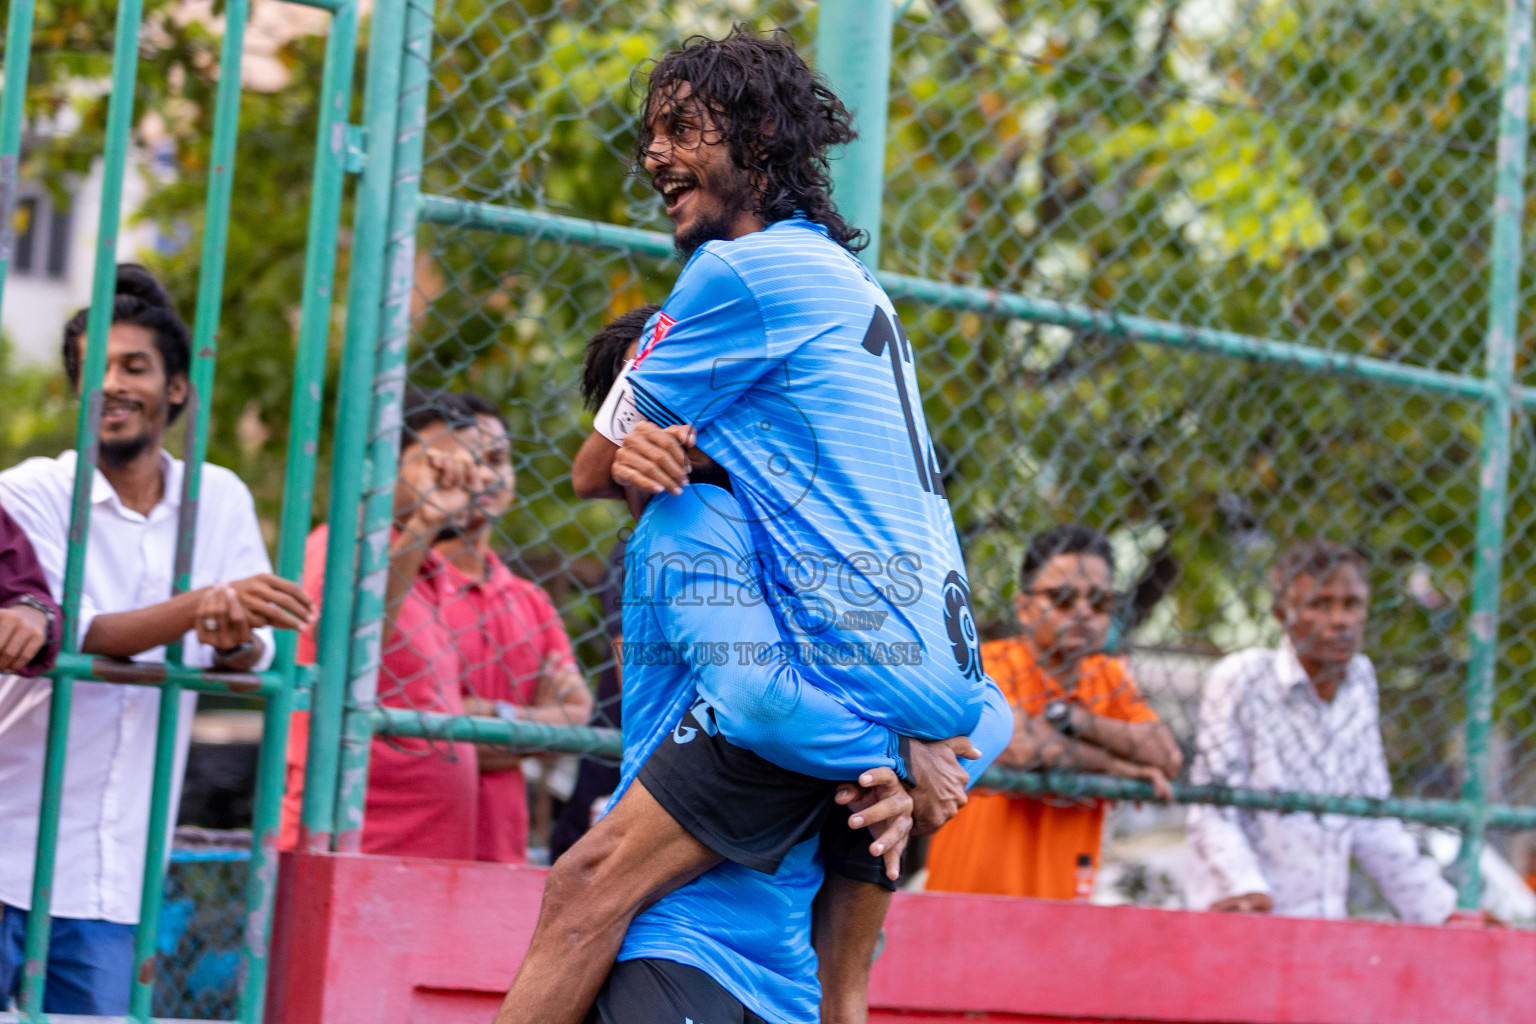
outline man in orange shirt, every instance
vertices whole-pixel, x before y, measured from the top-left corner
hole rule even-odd
[[[1015,738],[996,763],[1018,768],[1075,770],[1148,780],[1163,799],[1170,798],[1169,780],[1180,772],[1183,756],[1171,734],[1145,702],[1121,660],[1100,653],[1111,625],[1113,552],[1103,535],[1081,526],[1067,525],[1050,529],[1031,540],[1023,560],[1016,616],[1023,629],[1017,636],[983,645],[983,665],[1013,705],[1016,718]],[[929,855],[928,890],[1065,899],[1073,898],[1081,856],[1097,869],[1105,807],[1103,801],[984,794],[973,796],[954,819],[934,836]]]

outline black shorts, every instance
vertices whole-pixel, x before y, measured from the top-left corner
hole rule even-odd
[[[789,771],[725,740],[717,730],[712,709],[702,700],[696,703],[641,768],[637,780],[688,833],[726,860],[769,874],[775,873],[791,847],[820,834],[825,869],[844,878],[872,883],[894,892],[897,884],[886,876],[882,859],[870,855],[871,832],[849,828],[849,810],[835,802],[836,783]]]
[[[586,1019],[586,1024],[681,1024],[689,1020],[702,1024],[768,1024],[765,1020],[748,1009],[710,976],[697,968],[666,960],[640,959],[616,963]]]

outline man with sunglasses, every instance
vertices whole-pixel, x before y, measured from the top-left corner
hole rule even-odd
[[[1031,540],[1023,559],[1016,615],[1023,630],[1016,636],[983,645],[983,666],[1008,697],[1016,713],[1014,740],[996,763],[1020,768],[1078,770],[1149,781],[1162,799],[1172,798],[1168,780],[1180,772],[1183,756],[1170,732],[1145,702],[1120,659],[1101,654],[1114,611],[1113,552],[1104,535],[1079,525],[1060,525]],[[1103,800],[1072,801],[991,794],[975,796],[933,839],[929,857],[928,890],[1069,899],[1089,880],[1084,869],[1097,869],[1105,806]]]

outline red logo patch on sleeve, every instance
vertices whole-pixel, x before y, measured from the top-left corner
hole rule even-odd
[[[659,342],[663,340],[666,335],[677,322],[665,313],[661,313],[658,317],[651,338],[637,354],[634,360],[633,366],[638,367]]]

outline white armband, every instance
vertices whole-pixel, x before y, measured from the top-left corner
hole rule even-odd
[[[616,445],[621,445],[626,435],[633,430],[641,417],[635,402],[633,390],[627,379],[635,361],[627,360],[595,416],[594,429]]]

